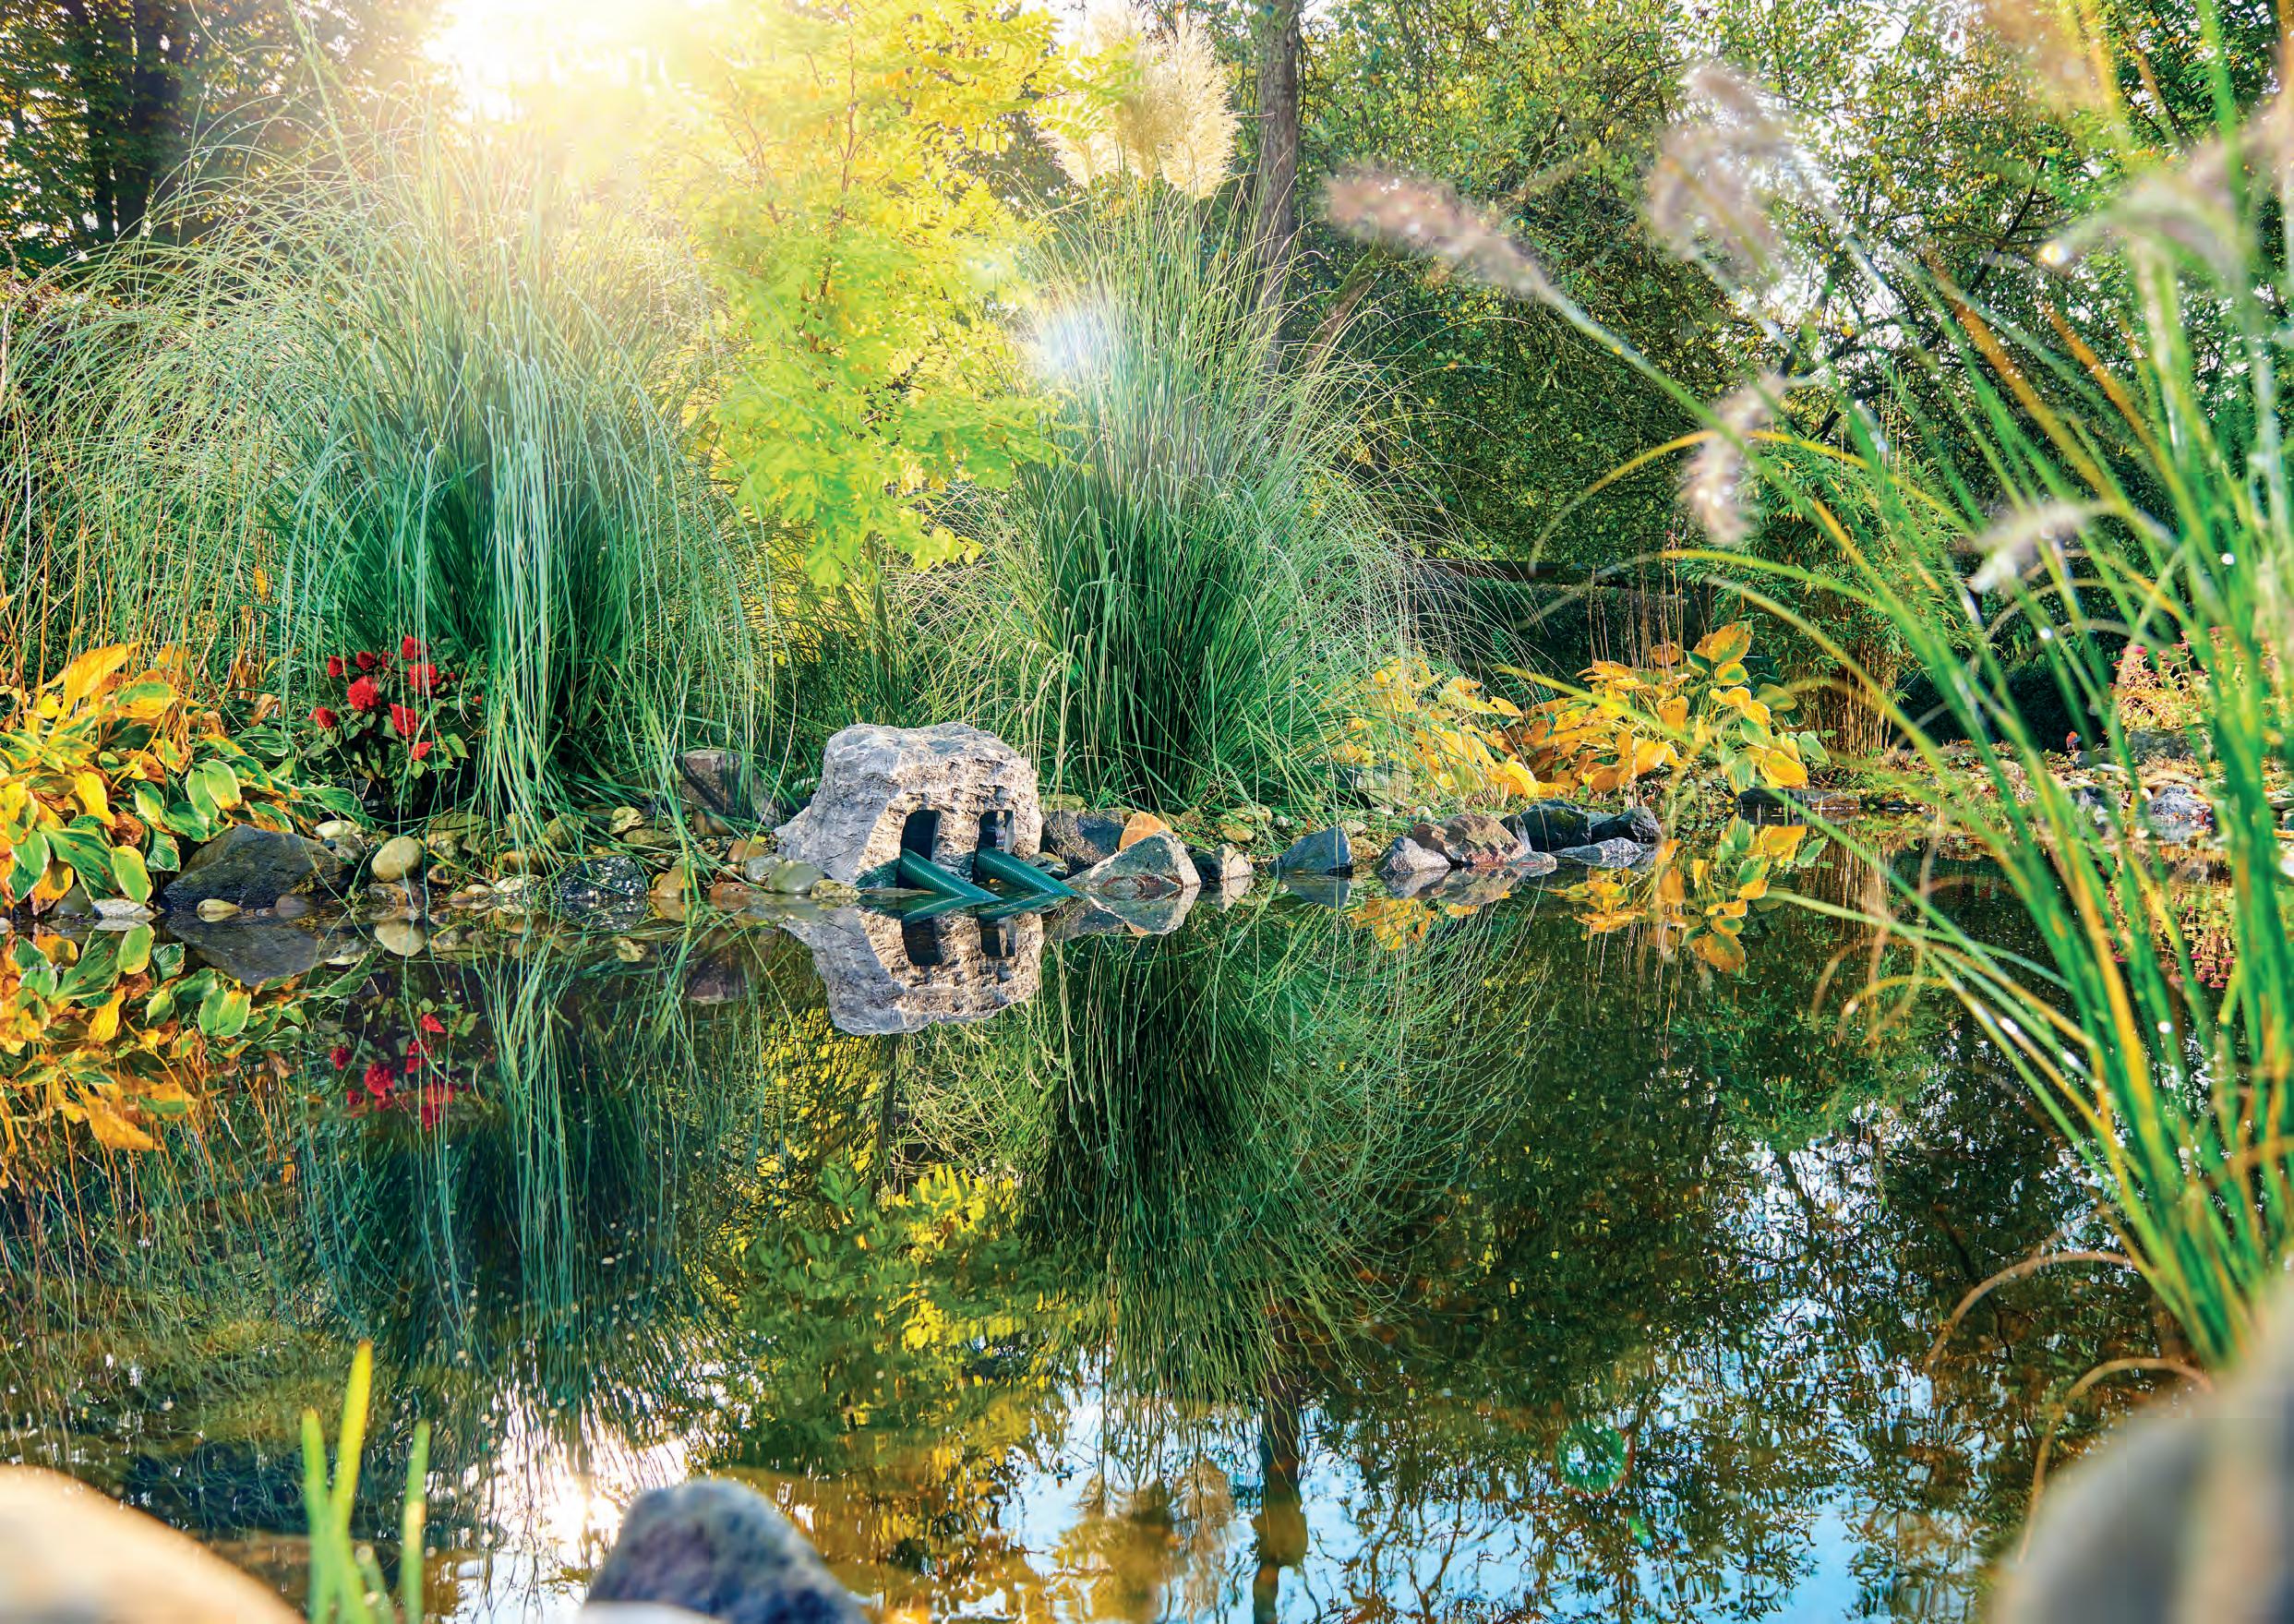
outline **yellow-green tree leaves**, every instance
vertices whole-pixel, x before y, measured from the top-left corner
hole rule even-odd
[[[802,537],[806,572],[823,585],[849,578],[874,559],[898,554],[928,565],[964,550],[931,499],[958,483],[1000,488],[1036,445],[1036,410],[1013,364],[1003,321],[1020,296],[1015,266],[1027,227],[984,175],[1018,133],[1021,112],[1044,88],[1052,66],[1052,23],[1046,13],[942,0],[751,0],[736,24],[713,27],[687,69],[710,114],[708,161],[685,177],[685,212],[727,300],[736,365],[713,404],[718,449],[746,506]]]

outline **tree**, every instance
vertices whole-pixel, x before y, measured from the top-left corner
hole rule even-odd
[[[271,138],[270,121],[307,107],[325,78],[356,92],[399,78],[411,65],[409,48],[433,0],[25,0],[0,10],[0,233],[11,259],[39,267],[146,229],[178,182],[196,146],[216,162],[242,161]]]
[[[1051,78],[1051,22],[1044,12],[986,13],[958,0],[861,0],[837,6],[765,0],[734,23],[713,16],[691,76],[712,115],[712,157],[684,188],[687,214],[727,306],[734,367],[713,409],[719,451],[750,510],[797,535],[806,573],[822,585],[859,576],[891,557],[928,564],[955,556],[964,545],[931,503],[955,485],[1005,486],[1034,439],[1034,406],[1017,389],[1002,317],[1019,295],[1016,262],[1027,228],[984,171],[1020,135],[1019,115]]]

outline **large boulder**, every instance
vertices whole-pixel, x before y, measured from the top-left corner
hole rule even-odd
[[[825,1567],[801,1533],[758,1494],[742,1485],[718,1480],[701,1480],[643,1494],[631,1505],[614,1546],[588,1592],[590,1603],[651,1603],[681,1607],[723,1624],[865,1624],[859,1605]]]
[[[167,930],[202,962],[246,986],[256,987],[304,975],[358,941],[355,933],[341,917],[310,917],[291,920],[277,918],[242,917],[211,923],[188,913],[171,918]]]
[[[1586,844],[1591,839],[1593,815],[1586,809],[1566,801],[1540,801],[1502,820],[1532,851],[1555,851]]]
[[[1327,875],[1351,873],[1354,862],[1351,843],[1343,829],[1334,826],[1313,832],[1297,839],[1276,859],[1274,868],[1280,874]]]
[[[1034,767],[1002,740],[965,723],[908,729],[865,725],[844,728],[827,741],[820,782],[808,807],[775,831],[777,850],[789,860],[810,863],[840,884],[877,883],[889,875],[906,843],[953,872],[968,873],[972,855],[987,838],[1020,859],[1035,857],[1044,829]]]
[[[1470,812],[1457,814],[1437,824],[1422,821],[1411,828],[1407,837],[1419,848],[1442,856],[1452,867],[1492,868],[1509,863],[1529,848],[1520,835],[1495,817],[1483,812]]]
[[[1074,887],[1087,894],[1123,898],[1155,898],[1194,895],[1203,883],[1193,856],[1176,836],[1167,831],[1147,835],[1070,881]]]
[[[198,848],[161,894],[162,904],[169,913],[190,913],[206,901],[225,901],[243,910],[269,909],[289,895],[308,896],[339,894],[349,874],[348,865],[326,846],[300,835],[237,824]]]
[[[1636,803],[1627,807],[1624,812],[1597,820],[1591,827],[1586,844],[1598,844],[1610,839],[1627,839],[1644,846],[1653,846],[1663,842],[1664,833],[1662,824],[1646,806]]]

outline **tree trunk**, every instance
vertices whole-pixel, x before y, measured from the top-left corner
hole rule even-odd
[[[1264,296],[1272,299],[1281,296],[1298,229],[1296,191],[1301,136],[1302,0],[1267,0],[1260,29],[1257,114],[1259,124],[1255,181],[1256,236]]]
[[[183,153],[181,60],[190,48],[189,21],[177,0],[131,0],[132,65],[127,70],[125,122],[116,185],[116,235],[127,235],[138,230]]]

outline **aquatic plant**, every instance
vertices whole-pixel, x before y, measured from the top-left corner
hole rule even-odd
[[[310,1558],[306,1616],[312,1624],[421,1624],[424,1618],[424,1533],[426,1511],[430,1427],[427,1420],[415,1423],[401,1502],[399,1582],[395,1596],[385,1582],[371,1546],[353,1539],[351,1526],[362,1467],[373,1379],[373,1343],[361,1341],[354,1354],[345,1390],[332,1467],[330,1472],[320,1418],[316,1409],[305,1408],[301,1419],[302,1483]]]
[[[214,677],[234,661],[272,662],[290,713],[339,698],[320,676],[328,655],[419,638],[438,663],[477,675],[489,701],[474,751],[479,788],[496,813],[538,822],[578,778],[666,786],[668,753],[685,744],[744,740],[766,682],[760,636],[746,621],[758,562],[741,552],[731,507],[689,449],[682,421],[706,295],[674,250],[638,216],[601,207],[510,138],[417,111],[380,133],[314,136],[306,157],[232,200],[213,228],[177,247],[164,235],[120,248],[81,277],[78,297],[13,340],[0,409],[24,422],[34,504],[7,525],[8,631],[22,647],[55,651],[120,639],[174,643]]]

